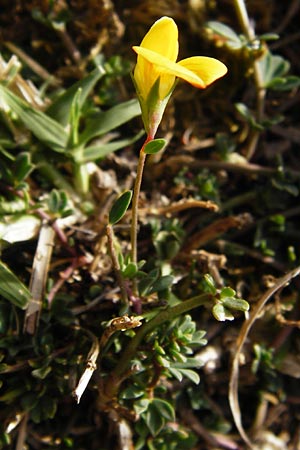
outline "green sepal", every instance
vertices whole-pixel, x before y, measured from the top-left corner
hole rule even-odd
[[[137,84],[132,76],[133,83],[135,87],[137,93],[141,108],[142,114],[142,119],[144,124],[145,130],[147,134],[153,137],[156,133],[158,127],[161,121],[168,101],[176,85],[176,80],[174,83],[168,94],[164,99],[160,99],[159,95],[160,77],[157,78],[157,79],[151,88],[149,93],[146,99],[142,97],[139,91]]]

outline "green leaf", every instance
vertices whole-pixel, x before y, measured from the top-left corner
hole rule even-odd
[[[137,99],[132,99],[113,107],[105,112],[101,112],[96,114],[91,118],[87,120],[87,124],[85,129],[82,133],[79,139],[79,144],[84,145],[88,142],[94,137],[103,135],[114,129],[127,122],[133,118],[141,114],[139,103]]]
[[[195,322],[194,322],[189,314],[187,314],[183,317],[179,318],[179,326],[178,330],[182,335],[182,337],[187,334],[192,334],[195,332],[196,328]]]
[[[116,201],[113,205],[110,211],[109,216],[109,222],[112,226],[113,225],[120,221],[126,212],[130,204],[132,196],[132,192],[133,191],[129,190],[123,193]]]
[[[139,283],[138,288],[140,296],[145,296],[148,294],[149,294],[150,289],[154,282],[157,279],[151,276],[145,276],[147,277],[142,278]]]
[[[244,43],[238,35],[231,28],[224,24],[216,21],[209,21],[206,25],[207,27],[220,37],[225,38],[226,42],[227,45],[233,49],[240,49],[244,44]]]
[[[10,404],[19,397],[23,397],[21,396],[24,395],[25,385],[24,387],[24,383],[21,387],[14,389],[8,389],[4,394],[0,396],[0,402],[4,402],[8,404]]]
[[[20,119],[29,130],[42,142],[57,152],[65,152],[68,139],[68,135],[64,128],[60,124],[44,113],[33,108],[14,94],[8,89],[1,85],[0,86],[0,100],[10,108],[13,112],[17,114]]]
[[[188,369],[193,368],[191,369],[199,368],[203,366],[203,362],[201,359],[194,357],[193,357],[184,358],[187,360],[184,362],[180,362],[176,361],[176,362],[172,364],[172,367],[177,369],[179,370],[184,369]],[[181,347],[181,351],[183,349],[182,345]]]
[[[53,189],[50,194],[48,200],[48,207],[50,212],[57,214],[62,214],[67,211],[66,210],[68,207],[68,197],[65,191]]]
[[[212,293],[214,295],[215,295],[217,290],[216,291],[215,283],[213,277],[209,274],[205,274],[204,276],[204,280],[206,291]]]
[[[259,60],[259,64],[264,86],[269,87],[273,81],[273,80],[277,78],[281,78],[286,75],[290,67],[290,65],[288,61],[282,57],[278,55],[274,55],[270,52],[267,52],[263,58]]]
[[[243,103],[236,103],[235,106],[239,113],[249,122],[253,120],[253,116],[252,113],[248,107]]]
[[[206,331],[200,330],[198,330],[193,334],[192,341],[190,341],[190,344],[197,345],[202,345],[202,346],[207,344],[207,339],[204,338]]]
[[[137,414],[140,415],[147,411],[148,407],[149,407],[150,401],[148,398],[143,398],[143,399],[136,401],[134,405],[134,409]]]
[[[42,398],[41,403],[43,418],[45,420],[54,418],[55,415],[57,410],[57,401],[55,398],[48,396],[46,396]]]
[[[156,436],[162,429],[165,425],[165,420],[164,418],[157,409],[151,402],[146,413],[146,423],[149,430],[152,435],[152,436]]]
[[[33,169],[34,167],[32,163],[31,162],[30,154],[26,152],[22,152],[17,155],[14,166],[14,175],[17,181],[20,182],[26,179],[27,177]]]
[[[281,191],[284,191],[295,197],[297,197],[299,194],[299,189],[297,185],[295,184],[288,183],[284,181],[279,180],[281,179],[272,178],[272,185],[277,189]]]
[[[46,365],[34,370],[31,372],[34,377],[42,380],[45,379],[52,370],[51,366],[49,366],[48,364]]]
[[[246,301],[242,299],[232,298],[229,297],[229,298],[222,299],[222,303],[224,306],[224,307],[232,310],[236,310],[245,312],[249,310],[249,303]]]
[[[156,340],[154,344],[154,350],[157,354],[162,355],[166,355],[166,353],[162,346],[160,345],[159,344],[157,340]]]
[[[123,399],[135,399],[140,397],[143,396],[145,391],[140,387],[136,385],[131,385],[122,391],[122,392],[120,396]]]
[[[155,154],[157,153],[164,148],[166,144],[166,140],[164,139],[154,139],[146,144],[144,148],[144,152],[147,154]]]
[[[168,370],[170,374],[180,382],[183,380],[183,375],[181,371],[181,369],[178,369],[174,367],[170,367]]]
[[[138,270],[137,264],[132,262],[130,262],[123,270],[122,272],[124,277],[127,278],[131,279],[132,278],[137,274]]]
[[[7,334],[10,327],[10,315],[11,309],[9,304],[5,302],[1,301],[3,302],[0,302],[0,336],[4,336]],[[2,360],[4,359],[2,355],[1,354],[0,361],[0,374],[3,369],[3,367],[7,365],[5,364],[1,364]]]
[[[170,366],[170,361],[166,358],[165,358],[161,355],[156,355],[156,360],[161,366],[165,368],[169,368]]]
[[[94,87],[97,82],[102,78],[105,73],[105,69],[101,66],[97,66],[88,76],[81,80],[76,83],[69,88],[55,100],[47,110],[47,115],[48,115],[64,126],[68,125],[69,119],[71,106],[74,98],[79,88],[82,90],[80,96],[79,105],[80,109],[81,109],[87,97],[90,93]]]
[[[264,130],[264,126],[256,121],[256,120],[249,108],[243,103],[236,103],[235,106],[238,111],[240,114],[247,122],[252,128],[258,131],[262,131]]]
[[[278,40],[280,37],[281,36],[275,33],[266,33],[262,35],[257,36],[259,37],[257,38],[261,41],[269,41]]]
[[[299,87],[300,85],[300,77],[296,76],[289,76],[285,77],[281,77],[273,78],[268,84],[268,88],[271,89],[278,91],[288,91]]]
[[[219,321],[223,321],[230,320],[230,321],[234,320],[234,316],[232,314],[223,304],[219,303],[215,304],[212,310],[212,312],[215,318]]]
[[[42,420],[42,414],[41,405],[39,402],[31,411],[30,417],[33,422],[37,424],[38,423]]]
[[[194,370],[188,369],[183,369],[183,368],[179,370],[183,376],[187,378],[195,384],[197,384],[196,385],[200,383],[200,377]]]
[[[79,123],[81,111],[81,99],[82,89],[80,88],[79,87],[73,98],[70,111],[70,121],[69,119],[70,125],[70,132],[68,146],[71,148],[77,146],[78,142]]]
[[[175,412],[173,406],[168,402],[164,400],[158,398],[154,398],[151,403],[164,418],[169,421],[175,421]]]
[[[130,138],[115,141],[104,144],[92,145],[85,148],[84,149],[81,157],[76,160],[79,163],[84,163],[101,159],[114,152],[120,149],[132,144],[138,140],[145,132],[142,131],[135,136]]]
[[[21,396],[20,400],[22,408],[26,410],[24,411],[29,411],[35,407],[38,403],[39,402],[39,398],[37,394],[35,393],[30,392]]]
[[[151,289],[151,293],[154,292],[159,292],[169,288],[172,284],[174,279],[174,277],[170,275],[164,275],[166,276],[161,276],[158,280],[154,282]]]
[[[220,294],[221,298],[226,297],[233,297],[237,294],[236,293],[232,288],[228,287],[224,287],[223,289],[222,287]]]
[[[25,309],[31,297],[31,295],[28,289],[4,263],[0,261],[0,295],[18,307]]]

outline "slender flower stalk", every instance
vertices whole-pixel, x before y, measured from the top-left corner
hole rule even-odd
[[[137,240],[138,218],[138,204],[143,173],[146,158],[146,154],[144,151],[145,145],[153,139],[151,136],[147,136],[147,137],[140,151],[137,169],[137,173],[135,182],[133,195],[132,202],[132,212],[131,235],[131,258],[132,262],[137,263]]]
[[[114,237],[113,228],[111,225],[107,225],[106,229],[108,241],[108,245],[113,265],[118,283],[120,287],[122,302],[124,305],[128,305],[128,298],[126,288],[118,259],[114,246]]]

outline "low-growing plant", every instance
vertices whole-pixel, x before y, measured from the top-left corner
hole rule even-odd
[[[228,418],[208,401],[201,379],[208,373],[204,352],[212,333],[208,324],[215,323],[217,335],[221,328],[229,330],[235,318],[244,323],[234,347],[231,334],[225,335],[218,358],[226,360],[232,352],[232,373],[222,381],[229,386],[229,402],[237,429],[250,449],[255,447],[243,428],[238,399],[238,374],[242,350],[251,327],[270,297],[298,275],[297,229],[287,221],[299,192],[299,172],[284,167],[283,159],[279,157],[274,168],[262,167],[250,162],[259,151],[259,140],[285,117],[266,110],[267,94],[276,91],[279,96],[298,88],[300,78],[289,74],[289,62],[267,46],[279,37],[271,32],[256,36],[247,15],[244,1],[237,0],[232,3],[241,22],[242,34],[217,21],[208,21],[204,27],[206,35],[246,69],[244,81],[253,87],[251,101],[235,101],[231,112],[235,125],[213,136],[212,158],[192,167],[187,156],[177,171],[171,163],[166,178],[175,193],[167,202],[162,191],[157,205],[153,205],[152,187],[141,193],[142,182],[152,183],[151,171],[155,161],[168,147],[167,139],[156,137],[168,103],[179,79],[202,91],[227,73],[227,65],[215,58],[195,56],[178,61],[178,29],[173,19],[165,16],[156,21],[138,46],[132,47],[138,58],[132,77],[138,99],[124,99],[112,85],[130,72],[128,62],[117,55],[107,60],[100,54],[94,60],[94,68],[65,90],[56,88],[48,93],[47,85],[38,90],[22,78],[22,66],[16,57],[0,60],[0,216],[1,259],[0,264],[0,448],[86,448],[87,442],[97,442],[97,449],[130,448],[156,450],[194,449],[203,429],[194,424],[194,413],[206,415],[203,422],[213,434],[203,433],[208,446],[230,448],[219,436],[233,430]],[[252,258],[271,263],[272,269],[295,268],[278,281],[270,277],[267,293],[260,297],[249,317],[250,304],[242,298],[247,291],[247,267],[222,275],[228,261],[219,249],[226,249],[227,258]],[[250,372],[252,377],[261,375],[260,392],[283,397],[281,379],[277,373],[280,363],[270,344],[257,343],[247,351],[253,354]],[[65,33],[70,16],[64,11],[57,15],[52,3],[48,13],[36,7],[32,16],[49,29]],[[225,170],[249,174],[249,179],[240,177],[241,188],[233,185]],[[231,235],[247,232],[245,240],[251,251],[231,240]],[[142,140],[136,167],[131,160],[132,145]],[[145,130],[138,131],[132,120],[141,116]],[[204,215],[194,215],[189,226],[189,211],[205,208]],[[108,425],[110,430],[100,443],[98,434]],[[285,319],[277,298],[277,315],[283,323]],[[115,153],[120,150],[126,155],[122,164]],[[298,303],[294,295],[288,301],[290,309]],[[243,128],[243,138],[235,136],[236,127]],[[283,241],[288,229],[295,240]],[[253,181],[262,174],[264,178],[253,187]],[[259,291],[257,279],[250,285]],[[277,262],[276,254],[285,254]],[[240,142],[246,143],[240,153]],[[186,410],[192,415],[185,420]],[[185,194],[178,200],[180,190]]]

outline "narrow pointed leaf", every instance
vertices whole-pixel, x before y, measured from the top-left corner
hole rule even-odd
[[[80,115],[81,105],[81,100],[82,90],[83,89],[79,88],[78,89],[75,95],[74,95],[70,110],[70,132],[68,146],[71,148],[75,147],[78,143],[78,136]]]
[[[7,265],[0,261],[0,295],[18,307],[25,309],[31,297],[31,295],[28,289],[7,266]]]
[[[31,107],[30,105],[26,103],[4,86],[0,85],[0,105],[3,101],[11,110],[17,114],[20,119],[24,124],[38,139],[57,152],[64,152],[67,143],[68,135],[64,128],[60,124],[44,113]]]
[[[118,105],[113,107],[107,111],[96,114],[89,120],[87,121],[87,125],[80,137],[79,142],[80,145],[85,144],[93,138],[99,136],[103,135],[112,130],[127,122],[133,118],[141,114],[140,106],[139,105],[138,100],[134,99],[122,103]]]
[[[77,162],[84,163],[97,160],[103,158],[112,153],[133,143],[139,139],[145,132],[140,132],[136,136],[129,138],[115,141],[104,144],[94,145],[85,148],[83,151],[82,159],[78,159]]]
[[[64,126],[68,125],[69,120],[71,105],[78,89],[81,88],[82,92],[80,98],[80,108],[82,107],[87,97],[90,93],[94,87],[97,82],[102,78],[105,73],[103,67],[99,66],[91,72],[88,76],[81,80],[76,83],[69,88],[55,100],[47,110],[47,114],[54,119]]]

